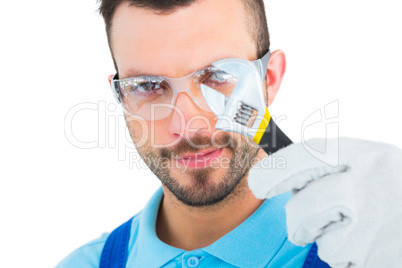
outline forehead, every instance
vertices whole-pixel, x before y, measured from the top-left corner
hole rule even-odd
[[[219,59],[231,57],[243,58],[251,60],[255,60],[256,54],[255,43],[252,39],[246,23],[244,6],[241,0],[200,0],[188,7],[181,8],[167,15],[160,15],[143,8],[131,7],[124,3],[117,8],[113,19],[111,33],[111,45],[121,79],[130,75],[142,75],[147,74],[162,75],[170,77],[182,77],[194,71],[202,68]]]

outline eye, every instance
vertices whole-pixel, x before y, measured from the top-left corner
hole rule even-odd
[[[139,77],[132,80],[128,84],[125,88],[125,94],[137,97],[149,97],[153,96],[162,95],[167,88],[167,84],[165,80],[161,78],[155,77]]]
[[[231,84],[236,81],[236,78],[232,75],[222,70],[216,69],[212,69],[207,71],[206,71],[204,77],[203,75],[202,83],[212,88],[214,88],[227,85],[229,83]]]
[[[156,89],[160,88],[160,87],[159,83],[149,82],[144,83],[134,84],[133,90],[138,91],[142,93],[148,93]]]

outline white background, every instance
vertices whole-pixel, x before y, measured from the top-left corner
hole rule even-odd
[[[3,2],[0,11],[0,62],[2,87],[0,100],[1,136],[0,200],[1,208],[0,233],[0,267],[53,267],[72,250],[114,228],[142,209],[160,183],[147,169],[131,167],[127,157],[135,151],[124,146],[130,146],[119,111],[102,110],[103,105],[114,104],[107,82],[107,75],[114,72],[106,40],[103,21],[97,14],[95,0],[45,1],[22,1]],[[287,119],[278,123],[294,142],[301,141],[301,127],[305,119],[315,111],[334,101],[339,100],[339,135],[389,142],[402,147],[400,120],[401,114],[402,69],[401,4],[398,0],[368,1],[322,1],[315,0],[295,1],[271,0],[266,2],[272,49],[283,49],[287,54],[288,66],[281,90],[270,110],[273,115],[286,115]],[[71,108],[82,103],[92,103],[98,110],[87,110],[76,114],[71,128],[76,138],[82,141],[98,141],[98,147],[90,149],[77,148],[65,137],[65,118]],[[310,137],[325,137],[324,125],[319,124],[306,132]],[[113,122],[120,122],[120,128]]]

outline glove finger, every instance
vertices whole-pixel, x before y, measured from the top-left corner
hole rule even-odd
[[[320,237],[328,233],[347,226],[351,223],[355,214],[354,212],[355,208],[354,199],[352,194],[353,186],[348,174],[332,174],[320,180],[310,183],[307,187],[300,191],[290,200],[286,206],[287,221],[289,240],[295,244],[300,245],[305,245],[314,242]]]
[[[263,159],[251,168],[249,174],[248,179],[249,187],[253,193],[258,198],[271,198],[282,193],[293,190],[296,192],[306,187],[309,183],[322,178],[328,175],[348,171],[347,165],[339,165],[334,167],[322,161],[311,154],[307,151],[304,144],[299,143],[290,145]],[[314,139],[308,144],[319,144],[325,141],[324,139]],[[284,164],[278,167],[270,165],[267,167],[266,163],[277,163],[280,162]],[[327,141],[328,144],[338,144],[336,139]]]
[[[345,241],[349,241],[354,232],[354,229],[351,225],[343,229],[339,229],[318,238],[317,238],[316,242],[318,249],[318,255],[320,259],[324,261],[330,265],[330,267],[339,268],[347,268],[351,267],[362,268],[362,264],[364,263],[364,257],[361,253],[363,252],[357,252],[361,246],[353,247],[348,244],[350,243],[345,243]]]
[[[271,188],[266,194],[266,198],[271,198],[277,195],[290,191],[295,194],[304,189],[310,184],[317,180],[323,179],[325,177],[336,174],[345,172],[348,170],[348,166],[341,165],[337,167],[330,167],[326,166],[318,167],[314,169],[305,170],[297,174],[292,175],[282,181]]]

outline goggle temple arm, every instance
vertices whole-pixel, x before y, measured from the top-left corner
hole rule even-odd
[[[266,77],[267,69],[269,60],[271,55],[271,51],[269,49],[268,52],[261,58],[257,60],[253,61],[261,77],[261,80],[264,81]]]
[[[112,77],[111,82],[111,88],[113,95],[115,99],[118,104],[121,104],[121,100],[119,95],[120,93],[120,82],[118,81],[119,77],[118,73],[117,73]]]

